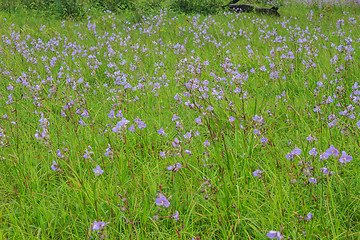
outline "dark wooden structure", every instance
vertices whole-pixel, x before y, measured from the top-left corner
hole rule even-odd
[[[273,6],[275,7],[269,8],[264,8],[252,5],[246,4],[235,4],[240,0],[234,0],[229,3],[229,4],[222,6],[222,8],[228,8],[234,11],[239,12],[246,12],[250,13],[253,12],[262,14],[273,15],[279,17],[280,17],[280,14],[276,11],[280,8]]]

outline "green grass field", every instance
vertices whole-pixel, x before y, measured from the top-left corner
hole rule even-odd
[[[211,16],[179,14],[166,10],[136,18],[130,13],[119,14],[94,12],[82,21],[65,21],[36,16],[30,12],[19,14],[0,13],[0,239],[299,239],[360,239],[360,179],[359,170],[360,96],[359,75],[360,21],[359,8],[339,7],[320,8],[290,5],[280,8],[281,18],[261,15],[225,12]]]

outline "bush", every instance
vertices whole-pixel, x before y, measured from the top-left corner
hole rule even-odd
[[[20,2],[25,8],[37,11],[46,12],[52,15],[55,15],[61,18],[80,18],[84,16],[86,12],[85,3],[87,2],[80,0],[21,0]]]
[[[119,10],[132,9],[133,9],[134,3],[133,5],[133,1],[129,0],[92,0],[91,3],[92,6],[100,8],[103,10],[109,10],[113,12],[118,12]]]
[[[223,1],[219,0],[173,0],[170,5],[171,10],[187,13],[195,13],[209,14],[213,14],[219,11],[220,10],[222,5],[223,5]]]
[[[81,2],[78,0],[53,0],[53,5],[54,7],[52,8],[55,14],[62,18],[81,18],[85,15],[86,11],[85,5]]]
[[[133,18],[137,21],[141,21],[141,14],[145,15],[163,8],[168,7],[174,11],[186,13],[192,13],[213,14],[219,11],[224,4],[224,0],[171,0],[167,1],[159,0],[0,0],[0,10],[11,12],[13,12],[19,7],[24,7],[30,10],[38,11],[46,15],[52,15],[63,19],[66,18],[78,19],[85,16],[89,8],[96,8],[102,11],[109,10],[112,12],[118,12],[122,10],[131,10],[134,14]]]
[[[45,11],[53,15],[55,15],[61,18],[71,18],[75,19],[82,18],[86,13],[88,8],[96,8],[102,10],[102,11],[109,10],[112,12],[116,12],[127,9],[134,10],[135,3],[131,0],[19,0],[17,1],[28,9],[39,11]],[[160,2],[160,0],[153,0],[148,3],[152,4],[153,6],[155,2]],[[3,9],[8,8],[8,4],[3,4]],[[0,0],[1,2],[7,1],[14,2],[13,0]]]
[[[5,11],[10,13],[14,11],[15,11],[15,10],[18,5],[18,1],[16,0],[0,0],[0,9],[1,11]]]
[[[54,2],[54,0],[22,0],[21,2],[23,6],[24,6],[29,9],[40,11],[47,11],[51,10],[51,6]]]

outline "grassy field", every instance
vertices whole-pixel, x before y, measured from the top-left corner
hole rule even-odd
[[[360,19],[358,8],[313,8],[292,6],[280,8],[281,18],[250,14],[236,14],[228,12],[211,16],[177,14],[164,10],[141,17],[128,14],[96,13],[79,22],[55,20],[30,15],[0,13],[0,173],[0,239],[299,239],[360,239],[360,179],[359,170],[360,95],[359,76]]]

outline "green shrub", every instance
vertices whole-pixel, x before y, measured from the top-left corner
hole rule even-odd
[[[80,18],[84,16],[86,12],[85,6],[87,6],[86,1],[82,0],[20,0],[18,5],[21,5],[28,9],[42,12],[46,12],[52,15],[58,16],[60,18],[71,18],[75,19]]]
[[[133,1],[129,0],[92,0],[91,2],[91,6],[100,8],[102,10],[109,10],[113,12],[118,12],[119,10],[132,9],[134,5]]]
[[[219,11],[220,10],[222,5],[224,5],[222,0],[173,0],[170,4],[170,8],[173,10],[186,13],[194,13],[194,12],[198,13],[209,14],[213,14]]]
[[[0,0],[0,9],[1,11],[5,11],[10,13],[15,11],[16,8],[19,4],[17,0]]]
[[[86,12],[86,9],[84,3],[79,0],[53,0],[53,6],[52,10],[53,10],[55,14],[62,18],[80,18],[84,16]]]
[[[54,0],[22,0],[21,3],[24,6],[28,9],[36,10],[41,11],[48,11],[50,10],[52,5],[54,2]]]

